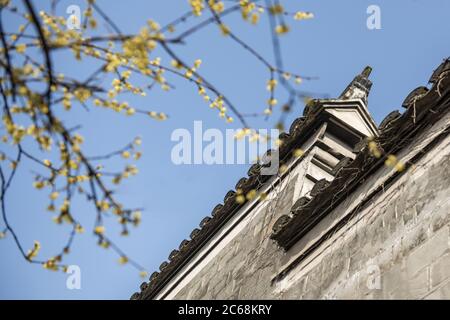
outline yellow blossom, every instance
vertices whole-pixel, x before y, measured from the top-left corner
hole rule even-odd
[[[81,88],[77,88],[74,92],[75,97],[81,102],[85,102],[91,95],[91,91],[90,90],[86,88],[80,87]]]
[[[204,0],[189,0],[189,5],[190,3],[193,12],[195,16],[199,16],[201,15],[204,8]]]
[[[105,232],[105,227],[103,226],[96,226],[94,229],[94,233],[99,235],[103,235]]]
[[[140,277],[143,278],[147,278],[148,277],[148,273],[145,271],[140,271],[139,274]]]
[[[191,78],[193,74],[192,70],[188,70],[190,69],[186,70],[185,75],[185,77],[189,79],[190,78]]]
[[[230,30],[229,27],[225,26],[227,25],[221,24],[220,23],[220,28],[222,35],[226,36],[230,34]]]
[[[404,163],[399,161],[395,166],[395,170],[398,172],[400,172],[404,171],[405,168],[405,164]]]
[[[277,138],[275,141],[275,145],[278,147],[280,147],[283,143],[283,141],[282,140]]]
[[[25,53],[26,48],[26,44],[18,44],[16,47],[16,51],[19,53]]]
[[[194,61],[194,67],[198,69],[200,66],[202,62],[202,60],[200,59],[198,59]]]
[[[251,17],[251,23],[253,24],[257,24],[259,20],[259,15],[257,13],[253,13]]]
[[[27,256],[26,256],[28,260],[30,260],[35,257],[36,257],[40,250],[41,246],[39,241],[34,241],[34,243],[33,248],[28,251]]]
[[[386,166],[392,167],[397,163],[397,159],[396,156],[392,155],[388,155],[386,160],[385,161]]]
[[[125,256],[121,256],[119,259],[119,264],[123,264],[122,265],[127,263],[128,262],[128,258]]]
[[[288,26],[284,24],[280,24],[282,25],[277,25],[275,29],[276,33],[282,35],[280,34],[284,34],[290,31],[289,26]]]
[[[245,201],[245,197],[242,195],[238,195],[236,198],[236,202],[239,204],[243,204]]]
[[[381,152],[378,147],[376,142],[374,141],[370,141],[368,144],[369,151],[374,157],[379,158],[381,157]]]
[[[215,0],[209,0],[209,4],[210,4],[212,9],[216,12],[218,13],[222,13],[224,11],[225,7],[224,3],[221,1],[216,2]]]
[[[251,200],[255,198],[257,193],[255,189],[253,189],[249,191],[246,195],[247,200]]]
[[[136,137],[133,142],[134,144],[138,146],[142,144],[142,139],[140,137]]]
[[[51,200],[54,200],[58,198],[59,194],[57,191],[55,191],[51,193],[49,197],[50,197]]]
[[[284,11],[284,9],[281,4],[278,4],[274,5],[269,8],[269,12],[273,15],[279,15],[283,13]]]
[[[132,218],[133,222],[134,225],[137,226],[140,224],[142,218],[142,214],[141,211],[137,211],[133,212]]]
[[[139,152],[135,152],[134,157],[135,160],[139,160],[141,158],[142,154],[142,153],[138,151]]]
[[[75,231],[80,234],[83,233],[84,233],[84,228],[79,224],[78,223],[75,227]]]
[[[169,117],[165,114],[161,112],[159,113],[158,113],[154,111],[150,111],[149,113],[148,111],[148,115],[154,119],[159,120],[165,120]]]
[[[269,91],[273,91],[277,84],[277,80],[276,79],[272,79],[268,81],[267,84],[267,90]]]
[[[122,72],[121,75],[122,78],[127,79],[130,77],[131,73],[131,72],[130,70],[126,70]]]
[[[42,266],[46,269],[53,271],[57,271],[58,269],[58,267],[56,263],[56,259],[55,258],[51,258],[42,264]]]
[[[282,174],[286,172],[288,168],[286,165],[281,165],[279,168],[279,173]]]
[[[41,181],[35,181],[33,184],[33,186],[37,189],[41,189],[45,186],[45,182]]]
[[[277,99],[273,98],[272,98],[268,100],[268,104],[271,106],[275,106],[278,102]]]
[[[108,241],[104,240],[100,242],[99,245],[104,248],[107,249],[109,248],[110,244]]]
[[[92,29],[95,29],[97,26],[97,22],[96,20],[92,18],[93,19],[89,19],[89,24]]]
[[[172,60],[171,63],[172,66],[177,69],[180,69],[184,66],[181,64],[182,63],[176,60]]]
[[[110,208],[110,204],[106,201],[100,201],[97,203],[97,207],[102,211],[106,211]]]
[[[259,199],[263,201],[267,198],[267,195],[268,197],[267,193],[263,192],[261,194],[260,192]]]
[[[293,153],[294,157],[300,157],[304,155],[304,151],[302,149],[298,148],[294,150]]]
[[[310,19],[314,17],[313,13],[308,12],[304,12],[301,11],[297,12],[296,13],[294,16],[294,19],[297,20],[299,20]]]

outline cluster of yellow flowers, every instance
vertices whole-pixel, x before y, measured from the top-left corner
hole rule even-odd
[[[268,98],[267,104],[271,107],[275,106],[278,102],[278,100],[274,98],[270,98],[269,100]]]
[[[66,21],[64,17],[59,17],[51,16],[42,10],[39,14],[44,24],[43,29],[44,35],[49,43],[51,47],[62,47],[70,45],[74,54],[77,59],[81,59],[81,48],[79,44],[82,40],[82,34],[78,32],[74,29],[66,28]]]
[[[288,167],[286,164],[282,164],[281,166],[280,164],[279,171],[278,169],[279,174],[284,174],[286,171],[287,173]]]
[[[63,222],[65,222],[69,224],[73,224],[75,222],[74,221],[70,213],[70,202],[68,199],[64,199],[63,203],[62,204],[59,209],[60,214],[57,216],[53,218],[53,221],[58,224],[60,224]]]
[[[33,124],[30,124],[27,128],[14,122],[9,114],[4,114],[2,118],[4,127],[6,130],[7,134],[2,137],[2,142],[7,143],[11,137],[12,144],[19,144],[26,135],[33,137],[43,150],[50,150],[53,141],[48,134],[46,134],[44,129],[40,128]],[[28,102],[26,107],[22,109],[18,108],[12,108],[11,113],[23,112],[22,111],[33,114],[36,111],[30,110],[32,105],[31,98]],[[40,107],[35,105],[38,109]]]
[[[76,224],[75,227],[75,232],[79,234],[84,233],[85,230],[84,229],[80,224]]]
[[[267,194],[264,192],[259,192],[258,194],[258,191],[254,189],[252,189],[245,194],[244,195],[243,190],[238,188],[236,191],[236,196],[235,200],[238,204],[242,204],[246,202],[246,201],[250,201],[258,197],[260,198],[258,199],[262,201],[265,200],[267,198]]]
[[[121,256],[119,259],[119,264],[124,264],[128,263],[129,260],[128,257],[124,256]]]
[[[260,6],[259,8],[254,2],[253,2],[249,0],[240,0],[241,12],[242,18],[247,21],[249,21],[253,24],[257,24],[259,20],[260,16],[264,11],[264,8]]]
[[[123,50],[123,55],[126,59],[125,60],[126,62],[130,61],[132,65],[136,66],[140,71],[144,73],[148,73],[147,69],[150,63],[148,55],[149,55],[149,51],[153,51],[157,45],[157,40],[163,39],[163,34],[159,32],[160,27],[156,22],[149,20],[148,25],[150,26],[142,28],[139,34],[123,42],[122,46]]]
[[[276,33],[282,35],[280,34],[285,34],[289,32],[290,29],[288,25],[284,24],[281,24],[276,26],[275,31]]]
[[[97,22],[93,16],[93,11],[91,3],[89,3],[89,5],[87,9],[85,10],[84,14],[87,19],[88,19],[88,23],[91,28],[94,29],[97,27]]]
[[[273,15],[280,15],[284,14],[287,15],[288,13],[284,11],[284,7],[280,4],[276,4],[269,8],[269,12]],[[314,16],[312,13],[308,12],[298,11],[293,15],[295,20],[304,20],[313,18]],[[287,25],[283,22],[275,27],[275,32],[280,35],[288,33],[290,29],[288,25]]]
[[[396,171],[400,172],[404,170],[405,169],[405,165],[403,162],[399,161],[395,155],[389,154],[388,154],[385,161],[385,165],[389,167],[393,167]],[[381,158],[382,154],[383,154],[382,150],[378,147],[377,143],[373,140],[369,140],[368,145],[368,147],[370,154],[376,158]]]
[[[16,45],[16,51],[17,53],[21,53],[21,54],[25,53],[27,46],[27,45],[23,43],[21,44]]]
[[[74,95],[79,101],[83,103],[87,101],[91,96],[92,95],[90,90],[87,88],[81,87],[74,89]]]
[[[301,20],[312,19],[314,16],[314,14],[310,12],[305,12],[299,11],[295,13],[294,18],[296,20]]]
[[[282,5],[280,4],[276,4],[274,5],[269,8],[269,12],[273,15],[280,15],[284,13],[284,9]]]
[[[368,144],[369,151],[371,155],[377,158],[380,158],[382,156],[382,152],[378,147],[377,143],[375,141],[371,140],[370,140]]]
[[[59,270],[58,266],[58,262],[60,262],[62,258],[61,256],[57,256],[49,259],[47,261],[42,264],[43,268],[53,271],[57,271]],[[64,267],[63,270],[65,272],[67,271],[66,267]]]
[[[103,226],[96,226],[94,229],[94,233],[98,235],[103,235],[105,232],[105,227]]]
[[[273,91],[275,88],[277,84],[278,83],[276,79],[270,79],[267,83],[267,90],[269,91]]]
[[[278,100],[274,97],[274,91],[278,83],[277,79],[272,78],[271,79],[267,81],[266,89],[271,93],[271,97],[267,100],[267,103],[269,107],[264,110],[263,113],[268,116],[272,114],[273,110],[271,109],[278,104]],[[300,76],[296,75],[292,75],[291,73],[287,72],[283,72],[276,70],[274,70],[281,74],[282,77],[287,81],[291,80],[292,79],[294,80],[295,84],[300,84],[302,83],[302,79]]]
[[[150,117],[156,120],[162,121],[167,119],[169,117],[164,113],[162,112],[150,111],[149,110],[148,114]]]
[[[84,229],[71,214],[71,196],[64,193],[65,188],[73,188],[93,202],[101,215],[111,211],[123,226],[122,235],[128,234],[126,227],[129,223],[137,227],[142,219],[140,211],[125,210],[112,196],[107,184],[103,186],[103,176],[111,176],[112,184],[119,184],[122,180],[137,174],[138,170],[135,165],[127,163],[120,172],[102,172],[102,165],[92,165],[82,152],[83,137],[65,128],[62,121],[54,115],[59,113],[56,104],[68,111],[78,105],[89,108],[91,104],[128,115],[144,114],[155,120],[165,120],[169,117],[165,113],[138,109],[117,97],[121,94],[128,93],[145,96],[144,88],[129,82],[133,73],[153,80],[148,89],[155,85],[166,91],[173,87],[164,77],[170,73],[183,77],[196,86],[200,95],[226,122],[233,122],[226,105],[226,98],[201,78],[197,72],[203,62],[199,58],[190,66],[185,66],[166,50],[173,59],[172,68],[163,64],[161,57],[153,56],[157,49],[166,45],[163,32],[159,24],[151,19],[136,35],[115,34],[94,36],[86,35],[87,29],[94,29],[98,26],[94,14],[94,0],[89,0],[82,21],[88,22],[79,29],[68,28],[66,17],[53,16],[43,11],[39,12],[44,37],[51,50],[63,48],[70,50],[75,58],[98,61],[104,66],[85,83],[55,72],[49,89],[52,99],[47,102],[47,96],[41,92],[36,92],[30,81],[49,84],[49,77],[45,65],[35,62],[30,49],[43,47],[38,36],[24,37],[22,33],[34,22],[30,14],[24,14],[25,22],[19,26],[19,33],[10,35],[10,50],[19,55],[24,63],[13,68],[13,78],[17,84],[14,93],[9,87],[6,91],[6,96],[19,95],[19,105],[12,105],[9,112],[4,113],[2,119],[5,134],[0,139],[6,143],[19,144],[25,139],[32,137],[44,152],[55,148],[56,159],[35,160],[45,167],[48,176],[36,175],[32,185],[39,190],[47,191],[49,200],[48,211],[57,213],[53,219],[58,224],[67,223],[73,225],[75,233],[83,233]],[[200,16],[204,10],[210,8],[217,18],[226,8],[223,0],[188,0],[194,16]],[[266,8],[250,0],[239,0],[240,12],[244,20],[256,24]],[[143,154],[134,148],[142,141],[138,137],[131,146],[113,154],[128,160],[139,160]],[[251,142],[270,138],[248,128],[244,128],[236,133],[237,140],[248,136]],[[272,108],[278,103],[273,94],[278,83],[274,78],[267,82],[267,89],[271,94],[265,114],[272,114]],[[105,228],[100,219],[94,230],[101,246],[107,248],[112,244],[105,237]],[[54,270],[65,267],[58,265],[62,257],[56,256],[42,263],[45,269]],[[98,87],[95,80],[101,71],[111,82],[111,88]],[[264,195],[252,190],[246,194],[238,194],[238,198],[244,202]],[[85,188],[93,183],[97,183],[101,192],[97,200]],[[223,35],[229,35],[232,30],[219,19],[216,20]],[[267,9],[274,15],[287,14],[279,4]],[[36,256],[41,245],[37,242],[26,257],[31,260]],[[298,11],[293,18],[300,20],[312,18],[312,14]],[[275,30],[279,35],[289,31],[289,26],[281,24]],[[0,161],[9,159],[11,168],[16,168],[17,162],[0,153]],[[28,122],[19,124],[17,114],[27,115]],[[124,255],[119,259],[122,264],[128,263],[128,258]],[[290,73],[282,73],[285,80],[293,78]],[[173,33],[174,25],[163,29]],[[294,75],[296,83],[301,83],[301,78]],[[4,5],[8,5],[9,0],[0,0]],[[270,68],[273,74],[282,72]],[[141,276],[146,276],[146,271],[141,271]],[[68,253],[70,248],[65,248],[64,252]],[[278,146],[282,140],[276,140]]]
[[[389,167],[393,167],[397,172],[401,172],[405,169],[405,165],[403,162],[399,161],[395,155],[388,155],[386,160],[385,161],[385,165]]]
[[[225,7],[224,3],[222,1],[212,0],[208,0],[208,4],[211,8],[213,10],[217,13],[219,14],[223,12],[225,8]]]
[[[271,139],[270,135],[266,134],[262,134],[256,130],[255,129],[245,128],[241,128],[243,129],[238,129],[234,136],[235,140],[240,140],[248,136],[249,142],[256,142],[260,141],[267,142]]]
[[[189,4],[191,5],[192,11],[195,14],[193,15],[199,16],[201,15],[205,7],[205,5],[204,0],[189,0]]]
[[[297,158],[298,158],[304,155],[304,151],[302,149],[298,148],[293,151],[293,156]]]
[[[202,86],[199,83],[198,88],[198,92],[200,96],[202,96],[205,101],[209,103],[209,107],[213,109],[217,109],[219,112],[219,117],[223,118],[229,123],[233,122],[234,120],[231,116],[227,115],[227,109],[226,107],[222,96],[217,96],[213,101],[207,93],[206,89]]]
[[[242,128],[244,129],[239,129],[236,133],[234,137],[234,138],[238,140],[250,135],[251,134],[255,132],[255,130],[248,128]]]

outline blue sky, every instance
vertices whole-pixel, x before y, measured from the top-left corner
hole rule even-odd
[[[296,73],[318,76],[319,80],[303,82],[303,89],[336,97],[365,65],[373,66],[372,80],[374,84],[369,99],[369,110],[378,124],[391,110],[399,109],[403,100],[412,89],[425,84],[432,72],[450,52],[450,45],[448,41],[450,2],[445,0],[370,0],[344,0],[340,1],[312,0],[284,0],[287,11],[312,11],[316,18],[306,21],[290,21],[291,31],[281,38],[285,68]],[[171,150],[175,143],[169,139],[173,130],[179,128],[193,129],[194,120],[203,120],[203,128],[217,128],[224,131],[228,126],[202,100],[194,89],[183,81],[174,80],[177,89],[169,93],[156,89],[144,98],[130,98],[130,103],[137,106],[166,112],[170,117],[166,122],[157,122],[145,117],[124,117],[105,110],[75,110],[65,121],[74,125],[83,124],[81,132],[86,138],[85,150],[89,154],[106,153],[124,145],[138,135],[143,137],[142,158],[138,163],[140,174],[121,186],[117,194],[123,202],[133,206],[145,208],[142,224],[127,237],[120,237],[113,221],[106,226],[116,241],[129,255],[147,268],[151,274],[168,255],[212,209],[247,171],[249,165],[206,165],[176,166],[170,161]],[[67,290],[66,285],[67,275],[48,271],[25,262],[10,237],[0,240],[0,299],[128,299],[142,281],[132,266],[119,266],[115,253],[96,246],[94,236],[87,232],[77,238],[66,263],[80,265],[82,290]],[[266,83],[269,74],[263,66],[229,39],[222,37],[214,25],[190,37],[187,45],[174,47],[186,61],[203,60],[201,72],[226,94],[243,112],[263,111],[267,98]],[[53,255],[67,236],[68,227],[54,225],[46,209],[47,195],[36,191],[31,182],[33,166],[28,163],[20,171],[8,194],[8,209],[11,221],[26,248],[31,247],[34,240],[40,240],[42,244],[41,256]],[[137,32],[150,17],[163,25],[190,9],[186,0],[158,1],[154,0],[104,1],[98,0],[99,4],[125,33]],[[267,59],[273,60],[266,16],[261,22],[257,27],[242,22],[238,14],[224,19],[228,25]],[[64,54],[53,57],[57,67],[66,73],[81,76],[92,70],[93,64],[76,64]],[[366,28],[367,6],[375,4],[381,8],[382,30],[370,30]],[[75,204],[76,214],[88,230],[93,227],[94,213],[92,207],[81,201]],[[84,1],[60,1],[57,14],[66,16],[65,9],[72,4],[77,4],[84,8]],[[272,128],[274,121],[250,120],[255,128]],[[9,17],[5,21],[6,29],[14,30],[19,23]],[[302,113],[301,108],[297,107],[289,117],[288,124]],[[34,1],[39,9],[45,9],[45,1]]]

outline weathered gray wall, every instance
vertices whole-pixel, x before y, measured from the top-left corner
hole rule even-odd
[[[385,191],[373,198],[368,206],[363,209],[341,233],[329,240],[327,244],[307,266],[300,264],[279,284],[271,284],[272,279],[285,267],[286,254],[269,239],[272,224],[282,214],[286,214],[294,201],[296,178],[292,179],[280,194],[275,205],[268,206],[254,219],[222,250],[185,286],[178,292],[175,299],[235,299],[258,298],[293,299],[347,298],[366,299],[370,298],[405,299],[428,298],[450,298],[450,138],[447,137]],[[335,209],[343,210],[345,203]],[[380,286],[375,282],[379,274]],[[367,186],[376,182],[366,181]]]

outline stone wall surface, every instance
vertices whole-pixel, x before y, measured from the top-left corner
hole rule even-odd
[[[375,196],[356,214],[348,224],[319,247],[313,260],[296,266],[278,283],[273,280],[285,266],[287,254],[270,239],[272,225],[279,216],[288,212],[295,200],[295,184],[299,183],[301,176],[293,178],[280,189],[274,205],[268,205],[231,241],[176,294],[175,299],[348,299],[393,299],[450,298],[450,138],[446,137],[396,180]],[[364,183],[368,185],[375,182],[369,180]],[[342,210],[344,204],[334,210]]]

